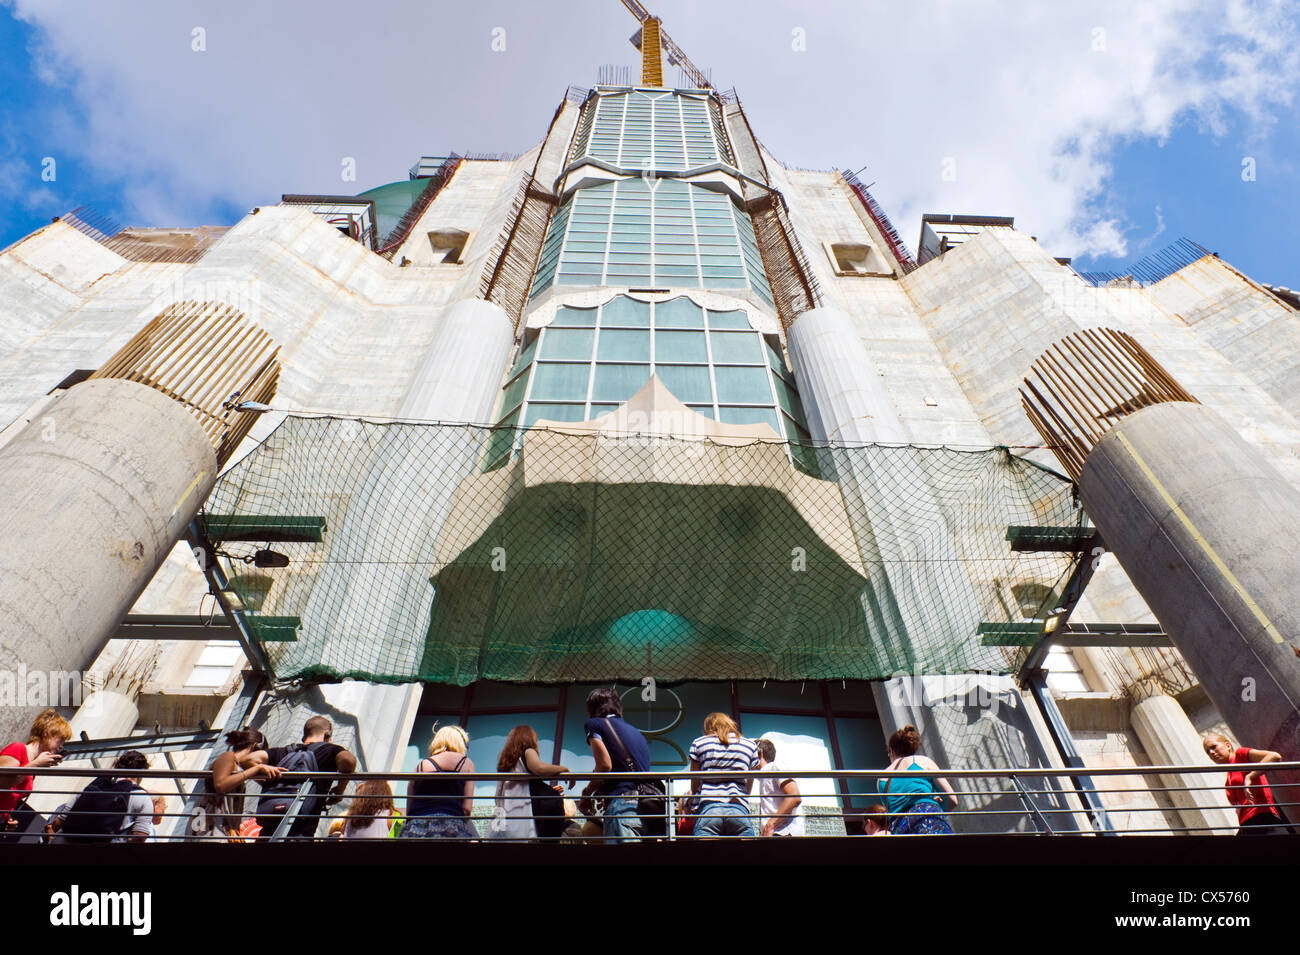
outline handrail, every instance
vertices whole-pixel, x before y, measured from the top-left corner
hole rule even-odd
[[[942,776],[946,778],[984,778],[1008,776],[1064,777],[1078,774],[1079,768],[1000,767],[985,769],[940,768],[926,773],[880,769],[854,769],[827,767],[817,769],[782,771],[747,770],[742,772],[654,769],[641,772],[573,772],[558,778],[580,780],[599,778],[603,780],[697,779],[764,778],[879,778],[925,776]],[[1218,773],[1259,770],[1270,773],[1300,770],[1300,761],[1278,761],[1265,763],[1203,764],[1157,764],[1137,766],[1086,767],[1088,774],[1096,776],[1170,775],[1192,773]],[[290,779],[300,776],[332,781],[377,779],[404,781],[427,778],[428,773],[406,772],[358,772],[347,774],[320,771],[311,773],[285,773],[281,778]],[[86,777],[101,775],[122,776],[122,771],[109,768],[75,767],[25,767],[5,771],[16,775]],[[536,778],[529,774],[476,771],[472,773],[440,773],[443,777],[482,781],[506,781]],[[205,770],[164,770],[152,769],[132,771],[132,777],[187,778],[209,775]],[[1276,786],[1296,785],[1300,783],[1277,783]]]
[[[643,818],[661,822],[665,831],[653,838],[675,840],[679,812],[700,817],[678,803],[692,783],[713,780],[824,780],[830,787],[825,793],[801,787],[804,799],[820,799],[842,805],[836,780],[887,779],[921,775],[948,779],[958,798],[958,809],[946,814],[949,820],[989,821],[1021,835],[1095,835],[1097,830],[1082,827],[1085,814],[1062,799],[1061,789],[1048,788],[1053,780],[1067,781],[1079,769],[1006,768],[938,770],[932,773],[826,767],[791,771],[750,770],[745,772],[670,770],[607,773],[575,772],[556,778],[563,785],[598,779],[603,782],[656,780],[667,784],[667,795],[656,815]],[[262,841],[282,842],[290,838],[295,823],[304,818],[303,809],[313,797],[340,804],[343,811],[357,798],[353,786],[336,797],[325,791],[343,781],[355,783],[382,779],[394,784],[428,779],[430,775],[410,772],[320,773],[282,773],[276,790],[291,803],[271,832],[261,831]],[[1102,795],[1208,792],[1218,793],[1219,808],[1229,809],[1221,776],[1229,769],[1245,772],[1257,769],[1272,774],[1300,769],[1299,761],[1231,765],[1173,765],[1087,769],[1091,776],[1140,776],[1153,779],[1174,774],[1219,774],[1219,779],[1206,779],[1205,784],[1100,787]],[[474,836],[462,834],[461,841],[496,840],[511,821],[538,818],[530,813],[512,815],[495,806],[495,786],[492,793],[474,793],[475,812],[467,819]],[[1132,817],[1157,813],[1155,824],[1140,823],[1113,834],[1236,832],[1236,826],[1159,824],[1170,807],[1158,805],[1111,807]],[[153,841],[227,841],[229,834],[213,833],[209,828],[197,836],[195,822],[203,822],[202,809],[191,812],[162,811],[156,815],[175,824],[165,836],[162,822]],[[94,767],[23,767],[14,773],[55,780],[76,780],[79,787],[89,777],[122,776],[123,770]],[[149,780],[172,780],[183,793],[182,780],[209,781],[209,770],[147,769],[128,771],[148,789]],[[442,782],[522,782],[536,778],[526,773],[477,772],[439,773]],[[229,794],[236,807],[222,810],[223,817],[254,818],[260,793],[251,786],[249,792]],[[1275,807],[1300,807],[1300,798],[1291,792],[1300,785],[1269,777]],[[822,805],[806,815],[827,827],[835,819],[861,821],[861,809],[838,810]],[[579,835],[580,818],[573,817],[565,836],[513,841],[603,841],[606,837],[588,827]],[[750,821],[758,831],[762,817],[750,804],[753,792],[732,812],[732,818]],[[35,797],[63,796],[66,807],[80,790],[42,789]],[[1007,780],[1007,784],[974,790],[961,785],[962,780]],[[398,792],[392,797],[396,814],[401,815],[408,797]],[[996,808],[999,799],[1017,801],[1022,808]],[[573,785],[561,794],[567,799],[577,799],[580,790]],[[23,841],[40,841],[39,829],[31,828]],[[342,820],[325,809],[316,819]],[[864,802],[877,800],[873,795],[857,794]],[[151,793],[176,800],[173,793]],[[292,783],[297,783],[296,792],[288,796]],[[0,787],[0,793],[20,791]]]

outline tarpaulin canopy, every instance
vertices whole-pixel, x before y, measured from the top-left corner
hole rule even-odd
[[[1011,552],[1005,536],[1009,526],[1078,524],[1082,520],[1066,480],[1001,448],[974,451],[894,446],[812,447],[820,478],[794,467],[788,444],[774,439],[710,435],[677,438],[557,425],[504,434],[480,427],[289,416],[262,445],[222,476],[204,511],[212,537],[245,529],[221,548],[238,558],[262,537],[290,558],[289,567],[254,571],[236,559],[228,563],[232,580],[279,679],[468,683],[481,679],[533,682],[663,679],[876,679],[906,673],[1009,672],[1009,651],[980,643],[980,623],[1021,621],[1056,601],[1073,561],[1069,554]],[[502,439],[518,448],[504,466],[484,472],[484,461],[499,461]]]

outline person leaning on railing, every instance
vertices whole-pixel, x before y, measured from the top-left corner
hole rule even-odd
[[[336,773],[346,776],[354,772],[358,764],[356,756],[341,746],[332,742],[332,723],[325,716],[315,715],[308,719],[304,726],[302,742],[283,747],[273,747],[267,751],[267,761],[287,772],[309,772]],[[348,783],[345,777],[334,784],[332,790],[327,780],[313,779],[310,785],[309,792],[287,833],[290,838],[311,838],[315,836],[322,810],[340,801]],[[291,780],[287,783],[282,779],[263,781],[257,808],[257,822],[264,838],[272,836],[277,830],[283,816],[291,808],[301,784]]]
[[[878,790],[885,798],[891,818],[892,834],[952,834],[951,826],[943,817],[942,802],[949,801],[951,808],[956,809],[957,797],[945,778],[934,775],[940,769],[934,761],[919,753],[920,737],[915,726],[907,725],[890,736],[888,747],[892,761],[886,771],[906,773],[910,775],[883,778],[878,781]]]
[[[418,764],[415,771],[422,774],[428,774],[427,778],[410,781],[407,791],[407,819],[397,838],[432,838],[475,839],[479,836],[469,817],[472,811],[474,791],[473,780],[438,778],[449,773],[474,773],[474,766],[467,754],[469,735],[461,726],[451,725],[437,729],[429,747],[429,756]]]
[[[199,807],[205,812],[207,825],[201,829],[229,838],[239,838],[243,814],[243,800],[247,781],[273,781],[281,775],[282,770],[268,762],[267,744],[261,733],[248,727],[224,734],[229,749],[215,758],[210,770],[210,790],[200,798]]]
[[[697,838],[729,835],[756,836],[757,832],[749,811],[748,796],[755,779],[738,774],[759,768],[760,758],[755,742],[742,736],[737,724],[727,714],[717,712],[707,715],[703,724],[704,734],[693,741],[688,754],[691,771],[724,771],[738,775],[728,778],[691,781],[691,792],[698,815],[693,829]]]
[[[95,777],[79,795],[60,806],[52,816],[45,830],[53,844],[82,843],[144,843],[155,832],[153,818],[156,810],[152,796],[142,786],[143,777],[139,773],[150,768],[147,757],[139,751],[131,749],[114,760],[113,769],[122,771],[120,775]]]
[[[1285,835],[1293,833],[1275,804],[1267,778],[1262,770],[1253,770],[1248,773],[1230,770],[1227,775],[1226,786],[1227,798],[1237,812],[1239,823],[1238,835]],[[1208,756],[1217,764],[1241,764],[1278,762],[1283,759],[1278,752],[1233,746],[1232,742],[1223,734],[1212,733],[1203,737],[1203,747]]]
[[[614,772],[646,772],[651,764],[649,746],[643,734],[624,720],[621,701],[617,692],[610,688],[598,688],[590,691],[586,702],[589,718],[584,724],[584,731],[595,761],[595,773],[600,774]],[[590,819],[600,810],[602,817],[602,831],[606,841],[634,841],[646,834],[647,821],[641,814],[637,783],[630,780],[602,780],[597,774],[585,788],[580,806],[583,813]],[[601,797],[602,806],[596,807],[592,796]]]
[[[0,842],[16,836],[25,819],[34,815],[25,805],[26,794],[33,789],[33,776],[13,771],[25,767],[38,768],[57,765],[61,762],[63,745],[73,736],[69,723],[53,709],[47,709],[39,714],[32,723],[26,743],[14,742],[0,750]]]
[[[488,836],[495,839],[530,840],[541,836],[554,838],[563,834],[568,824],[563,809],[562,791],[544,780],[570,773],[567,767],[546,762],[540,758],[538,736],[532,726],[520,725],[511,730],[498,757],[497,771],[503,773],[526,773],[539,778],[538,792],[534,796],[532,780],[515,780],[498,782],[495,795],[494,812]],[[546,808],[558,810],[547,815],[537,812]],[[574,783],[570,778],[568,785],[571,789]]]
[[[806,831],[800,789],[797,781],[790,777],[763,778],[759,782],[760,809],[762,817],[761,836],[804,836]],[[759,768],[768,773],[784,773],[793,767],[786,765],[784,757],[778,758],[775,742],[766,738],[761,738],[756,741],[760,761]]]

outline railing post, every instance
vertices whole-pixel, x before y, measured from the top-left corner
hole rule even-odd
[[[308,779],[301,784],[292,802],[283,815],[280,822],[271,838],[272,843],[286,841],[290,829],[295,822],[297,816],[313,786],[312,780]],[[319,828],[319,816],[316,820],[316,828]]]
[[[1045,833],[1053,836],[1053,831],[1041,812],[1031,799],[1018,775],[1013,773],[1009,777],[1019,793],[1019,797],[1034,821],[1040,834]]]

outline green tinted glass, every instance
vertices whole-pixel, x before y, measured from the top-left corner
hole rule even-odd
[[[543,341],[540,358],[545,359],[557,359],[590,360],[595,336],[595,329],[571,328],[559,328],[551,327],[542,332]]]
[[[532,400],[562,400],[585,401],[587,394],[587,387],[591,366],[587,364],[560,364],[540,362],[535,367],[531,396]]]

